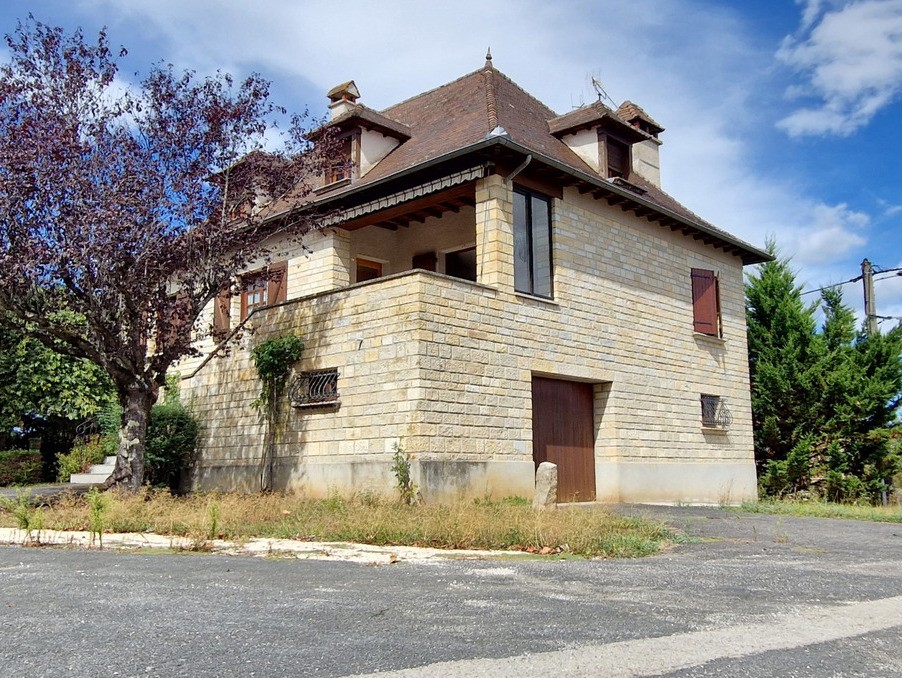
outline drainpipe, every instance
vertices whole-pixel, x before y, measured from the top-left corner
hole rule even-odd
[[[532,155],[528,154],[523,162],[508,175],[504,180],[506,186],[509,187],[511,186],[513,181],[530,163],[532,159]]]

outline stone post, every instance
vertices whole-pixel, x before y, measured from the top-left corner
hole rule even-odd
[[[556,508],[558,479],[557,476],[557,465],[549,462],[542,462],[539,466],[536,472],[536,480],[533,507],[537,509]]]

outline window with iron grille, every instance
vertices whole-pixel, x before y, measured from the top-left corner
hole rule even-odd
[[[337,368],[325,369],[302,372],[295,376],[289,387],[289,395],[291,403],[294,407],[307,407],[329,405],[335,405],[339,403],[339,394],[337,385],[338,373]]]
[[[724,400],[720,397],[715,395],[701,394],[701,400],[702,422],[703,426],[721,429],[727,429],[732,423],[732,416]]]

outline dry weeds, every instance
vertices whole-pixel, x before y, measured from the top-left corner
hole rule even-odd
[[[585,557],[636,557],[656,553],[674,537],[661,523],[643,519],[615,516],[600,507],[571,507],[539,512],[523,499],[464,501],[451,504],[421,504],[409,506],[376,495],[334,496],[324,499],[274,493],[261,495],[203,494],[175,497],[163,491],[149,491],[136,495],[108,492],[103,518],[104,532],[148,532],[189,537],[199,541],[216,538],[232,540],[260,537],[324,541],[343,541],[382,545],[430,546],[435,548],[517,550],[545,554],[569,554]],[[69,496],[41,510],[44,528],[60,530],[88,530],[90,525],[90,511],[84,498]],[[0,525],[15,524],[12,515],[0,510]]]

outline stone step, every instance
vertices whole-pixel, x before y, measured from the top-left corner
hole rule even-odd
[[[91,484],[102,483],[106,481],[110,474],[111,473],[80,473],[78,474],[72,474],[70,478],[70,484]]]
[[[116,462],[116,455],[109,455],[104,458],[103,465],[112,465],[114,466]]]
[[[86,473],[72,474],[70,478],[70,484],[102,483],[112,474],[115,468],[115,456],[107,456],[102,464],[91,465]]]

